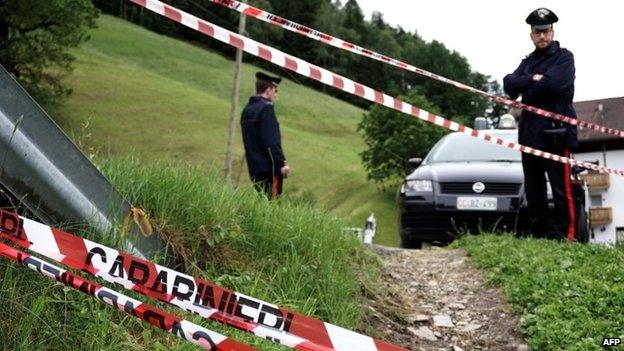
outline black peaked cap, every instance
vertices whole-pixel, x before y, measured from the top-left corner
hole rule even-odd
[[[256,79],[261,80],[268,81],[272,83],[275,86],[279,85],[280,81],[281,83],[282,78],[270,76],[262,72],[257,72],[256,75]]]
[[[546,29],[551,27],[553,23],[555,23],[559,20],[556,14],[550,10],[546,8],[538,8],[529,14],[526,19],[526,23],[530,25],[534,29]]]

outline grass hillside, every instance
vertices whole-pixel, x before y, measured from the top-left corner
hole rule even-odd
[[[101,16],[96,30],[92,31],[90,40],[74,51],[77,57],[76,68],[69,82],[74,92],[62,107],[50,111],[62,128],[79,139],[84,149],[96,149],[103,158],[132,155],[146,165],[158,160],[177,160],[199,165],[223,167],[234,65],[232,60],[199,47],[153,33],[137,26],[109,16]],[[276,109],[282,130],[284,151],[294,172],[285,182],[285,196],[306,198],[344,218],[354,225],[362,226],[366,217],[373,211],[378,219],[377,244],[396,245],[398,240],[393,192],[382,193],[368,181],[358,155],[365,147],[355,128],[364,111],[334,98],[304,87],[292,79],[284,79]],[[240,103],[243,107],[252,92],[256,67],[243,65]],[[241,185],[249,186],[246,168],[240,169],[243,153],[241,136],[237,129],[235,160],[235,176],[241,173]]]

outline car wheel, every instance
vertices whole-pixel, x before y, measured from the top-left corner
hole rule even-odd
[[[423,244],[422,240],[413,239],[401,238],[401,248],[412,249],[421,249]]]

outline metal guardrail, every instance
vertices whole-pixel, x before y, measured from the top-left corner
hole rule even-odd
[[[122,224],[124,216],[130,213],[130,204],[114,189],[112,185],[36,102],[0,64],[0,183],[16,198],[45,223],[51,225],[58,225],[62,223],[86,223],[99,233],[113,233],[114,227]],[[137,228],[133,228],[129,234],[130,241],[128,250],[145,257],[151,257],[163,246],[156,234],[149,237],[141,236]]]

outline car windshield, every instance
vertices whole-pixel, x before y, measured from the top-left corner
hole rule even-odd
[[[442,139],[430,152],[427,162],[456,162],[477,161],[500,162],[521,162],[521,155],[519,151],[493,144],[489,142],[464,134],[451,134]],[[517,133],[503,133],[489,132],[490,135],[515,143],[517,142]]]

